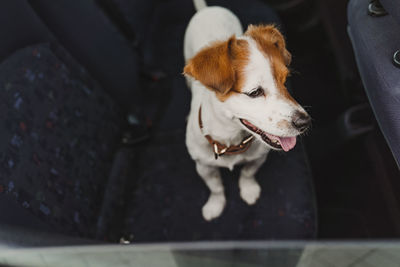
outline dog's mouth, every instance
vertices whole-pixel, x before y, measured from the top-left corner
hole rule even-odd
[[[281,137],[270,134],[264,131],[263,131],[248,121],[244,119],[239,119],[242,124],[248,129],[253,132],[259,135],[262,139],[265,142],[272,147],[279,150],[283,150],[286,152],[294,148],[296,144],[296,137]]]

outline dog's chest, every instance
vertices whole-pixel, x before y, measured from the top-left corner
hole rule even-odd
[[[262,157],[269,152],[269,149],[266,149],[265,145],[261,144],[257,139],[251,145],[248,150],[242,153],[231,155],[221,155],[216,158],[214,153],[213,148],[207,141],[205,137],[200,135],[192,139],[189,137],[187,141],[187,146],[190,154],[195,161],[199,161],[203,164],[211,166],[223,167],[232,170],[234,166],[254,161]]]
[[[213,158],[208,158],[209,165],[215,165],[220,167],[224,167],[229,169],[232,170],[235,166],[243,164],[254,161],[261,157],[262,155],[266,153],[264,149],[263,153],[251,153],[251,151],[247,151],[243,153],[234,155],[225,155],[219,156],[216,160],[214,156]],[[256,150],[258,149],[253,149]]]

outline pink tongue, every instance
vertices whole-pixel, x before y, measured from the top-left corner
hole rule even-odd
[[[296,137],[278,137],[282,148],[285,152],[287,152],[292,149],[293,149],[296,144]]]

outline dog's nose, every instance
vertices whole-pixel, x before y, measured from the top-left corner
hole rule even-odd
[[[302,132],[306,130],[311,124],[311,117],[306,113],[298,111],[295,111],[293,115],[292,116],[292,125],[298,130]]]

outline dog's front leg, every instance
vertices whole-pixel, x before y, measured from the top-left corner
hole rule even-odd
[[[259,169],[265,161],[267,155],[266,155],[254,161],[248,163],[242,168],[239,180],[240,195],[243,200],[249,205],[255,204],[261,193],[261,188],[255,178],[255,175]]]
[[[196,169],[201,178],[203,179],[210,190],[210,195],[208,200],[202,209],[202,213],[205,220],[209,221],[220,216],[225,206],[226,201],[224,193],[224,188],[221,177],[218,167],[210,166],[206,165],[196,162]]]

